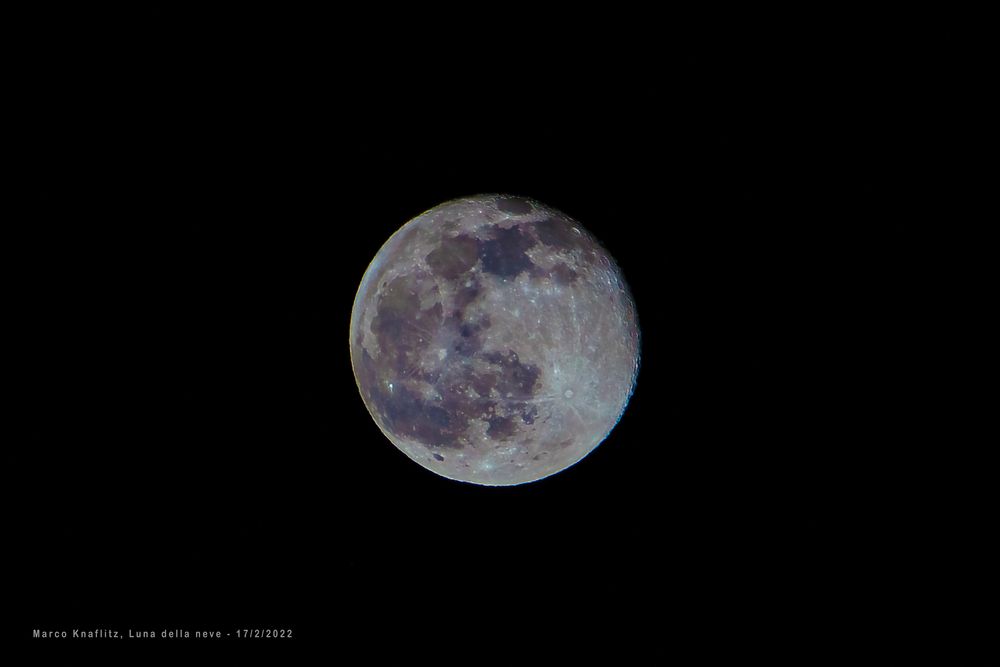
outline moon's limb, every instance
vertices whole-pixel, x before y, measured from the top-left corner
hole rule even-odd
[[[366,271],[355,299],[351,322],[351,359],[361,396],[378,427],[402,452],[425,467],[448,478],[485,485],[511,485],[538,480],[572,466],[603,441],[622,415],[633,389],[639,365],[639,333],[635,306],[619,268],[603,247],[574,220],[536,201],[500,195],[484,195],[447,202],[412,219],[384,244]]]

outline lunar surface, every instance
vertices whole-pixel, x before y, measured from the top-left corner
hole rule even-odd
[[[602,442],[621,418],[633,390],[639,362],[639,332],[634,304],[618,266],[596,239],[571,218],[534,200],[503,195],[484,195],[446,202],[414,218],[395,233],[378,252],[363,278],[353,306],[350,337],[352,366],[363,401],[380,429],[403,453],[427,469],[450,479],[491,486],[522,484],[544,478],[574,465]]]

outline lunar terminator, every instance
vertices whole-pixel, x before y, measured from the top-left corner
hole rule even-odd
[[[352,366],[363,401],[382,433],[408,457],[435,473],[451,479],[489,486],[513,485],[539,480],[574,465],[602,442],[619,421],[633,391],[639,364],[639,330],[634,302],[617,263],[588,231],[568,216],[534,200],[506,195],[483,195],[446,202],[414,218],[395,233],[378,252],[363,277],[353,306],[350,336]]]

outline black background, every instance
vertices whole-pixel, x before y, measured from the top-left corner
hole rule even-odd
[[[292,628],[296,639],[281,646],[334,657],[455,658],[494,655],[520,659],[598,654],[661,660],[690,649],[708,655],[809,632],[811,613],[833,607],[878,560],[892,503],[876,490],[895,450],[879,427],[844,426],[848,416],[887,409],[878,389],[905,374],[898,338],[882,327],[908,307],[895,281],[911,232],[876,196],[888,177],[881,99],[892,80],[875,67],[856,77],[845,61],[806,60],[804,45],[733,44],[633,16],[546,17],[516,12],[424,22],[329,15],[182,16],[156,11],[77,24],[73,17],[48,17],[21,54],[27,206],[9,253],[21,340],[16,354],[28,370],[15,410],[28,426],[22,440],[5,454],[17,532],[19,606],[13,630],[27,646],[31,628],[201,629]],[[619,426],[594,453],[562,474],[519,488],[483,488],[441,479],[404,458],[378,431],[358,396],[347,351],[350,310],[361,276],[383,242],[408,219],[449,198],[498,191],[534,197],[571,215],[595,234],[618,261],[636,299],[644,345],[637,389]],[[862,339],[866,354],[879,359],[863,383],[851,373]]]

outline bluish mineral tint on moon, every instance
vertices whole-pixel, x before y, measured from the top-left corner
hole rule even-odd
[[[575,220],[534,200],[504,195],[482,195],[443,203],[408,222],[385,243],[367,269],[354,302],[350,333],[352,366],[363,401],[379,428],[403,453],[426,468],[447,478],[483,485],[514,485],[538,480],[568,468],[601,444],[620,419],[631,395],[639,366],[639,331],[634,303],[618,266],[602,246]]]

